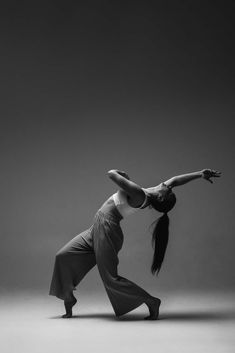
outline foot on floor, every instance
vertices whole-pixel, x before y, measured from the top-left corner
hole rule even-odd
[[[71,318],[72,316],[72,308],[76,303],[77,301],[75,297],[72,301],[64,301],[64,304],[66,312],[63,316],[62,314],[62,318]]]
[[[162,301],[158,298],[152,298],[154,299],[147,303],[147,307],[148,305],[150,315],[144,318],[146,320],[157,320],[159,316],[159,309],[161,302]]]

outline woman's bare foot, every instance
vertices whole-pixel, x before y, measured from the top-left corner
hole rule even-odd
[[[66,312],[63,316],[62,314],[62,318],[71,318],[72,316],[72,308],[76,303],[77,301],[75,297],[74,298],[74,299],[70,301],[64,301],[64,304]]]
[[[149,309],[150,315],[144,318],[146,320],[157,320],[159,315],[159,309],[161,302],[162,301],[158,298],[154,298],[146,302],[146,303]]]

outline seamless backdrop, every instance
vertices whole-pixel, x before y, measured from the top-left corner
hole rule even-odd
[[[1,232],[0,285],[2,290],[33,289],[48,290],[53,267],[55,253],[71,238],[91,225],[96,210],[117,189],[107,176],[107,170],[114,168],[125,170],[134,181],[145,187],[152,186],[172,176],[205,168],[219,169],[223,175],[212,185],[201,179],[176,189],[177,205],[171,213],[170,240],[165,262],[158,278],[151,277],[150,270],[152,254],[150,224],[160,215],[152,210],[140,212],[122,222],[125,237],[124,246],[120,253],[119,273],[148,288],[191,289],[210,289],[229,290],[235,287],[234,230],[234,51],[234,1],[129,1],[38,1],[12,2],[1,9],[1,54],[0,58],[1,84],[0,152],[1,156],[0,191]],[[93,270],[84,281],[84,290],[99,290],[102,286],[97,270]]]

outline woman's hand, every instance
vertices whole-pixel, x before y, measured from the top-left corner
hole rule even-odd
[[[213,177],[219,177],[221,176],[221,172],[215,170],[209,169],[204,169],[201,171],[202,175],[203,178],[211,183],[212,183],[214,182],[210,179]]]
[[[127,173],[123,172],[125,171],[119,171],[118,169],[118,173],[122,176],[129,180],[130,180],[130,178]]]

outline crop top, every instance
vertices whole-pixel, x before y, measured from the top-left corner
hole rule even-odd
[[[116,193],[111,196],[119,212],[123,217],[124,218],[134,213],[145,206],[148,199],[146,191],[145,193],[145,199],[142,205],[141,206],[136,208],[131,206],[128,204],[127,195],[125,191],[123,190],[118,190]]]

